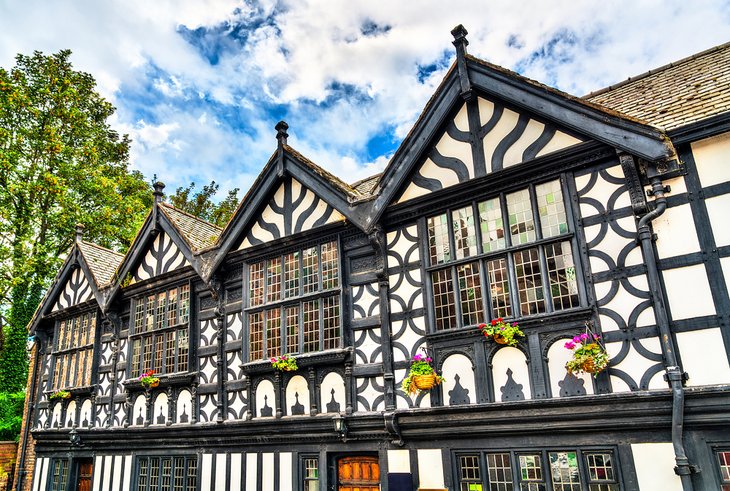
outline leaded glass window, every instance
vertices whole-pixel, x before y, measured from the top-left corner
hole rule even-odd
[[[137,468],[136,491],[195,491],[197,483],[197,456],[139,456],[137,460]]]
[[[316,456],[307,456],[302,457],[302,485],[304,491],[320,491],[319,472],[319,458]]]
[[[60,320],[56,326],[56,334],[53,352],[54,362],[52,390],[57,390],[91,386],[94,354],[94,344],[96,336],[96,312],[90,312],[72,318]]]
[[[248,361],[266,359],[288,353],[305,353],[337,348],[341,347],[341,296],[339,255],[337,241],[332,241],[249,264],[248,269],[249,295],[246,319],[248,326]]]
[[[561,179],[556,179],[475,202],[425,218],[425,234],[428,239],[428,263],[426,267],[433,297],[433,319],[436,331],[452,328],[472,326],[498,317],[515,318],[581,307],[572,242],[572,232],[569,227]]]
[[[168,374],[188,371],[190,300],[190,286],[186,284],[168,290],[134,299],[134,310],[135,314],[130,336],[131,352],[130,367],[132,376],[136,377],[144,371],[151,370],[158,374]]]

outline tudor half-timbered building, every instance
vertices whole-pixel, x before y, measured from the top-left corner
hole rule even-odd
[[[127,255],[122,256],[84,241],[81,233],[30,326],[36,342],[28,394],[28,433],[21,442],[19,486],[34,490],[91,489],[95,491],[160,490],[288,491],[293,490],[552,490],[625,491],[730,489],[730,236],[726,221],[730,202],[730,45],[721,46],[582,98],[570,96],[468,55],[465,29],[455,28],[456,61],[383,173],[350,185],[318,167],[287,144],[287,124],[276,125],[278,147],[224,230],[164,204],[161,184],[155,187],[155,204]],[[609,368],[594,377],[565,371],[571,352],[563,346],[587,324],[602,337],[610,358]],[[415,396],[401,390],[412,358],[425,348],[445,382]],[[514,347],[496,344],[482,335],[477,326],[500,317],[518,322],[525,334]],[[269,358],[293,353],[297,371],[274,371]],[[160,385],[149,389],[139,381],[140,373],[153,369]],[[71,393],[68,399],[49,398],[62,389]]]

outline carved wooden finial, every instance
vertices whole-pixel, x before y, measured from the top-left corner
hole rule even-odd
[[[77,242],[78,242],[82,241],[83,237],[84,229],[84,225],[80,223],[77,223],[75,229],[75,238]]]
[[[155,202],[155,203],[159,203],[161,202],[164,195],[163,190],[165,188],[165,184],[159,181],[158,181],[153,184],[154,191],[153,194]]]
[[[279,146],[283,146],[287,144],[287,139],[289,135],[288,135],[287,131],[289,127],[287,123],[282,120],[277,123],[275,127],[277,131],[277,136],[276,136]]]
[[[456,48],[458,56],[463,57],[466,53],[466,47],[469,43],[466,37],[468,32],[462,24],[458,24],[454,29],[452,29],[451,33],[454,38],[453,44]]]

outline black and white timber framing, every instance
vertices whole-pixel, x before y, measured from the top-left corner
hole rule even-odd
[[[277,124],[277,148],[225,230],[218,231],[161,203],[162,186],[155,186],[155,205],[125,257],[94,249],[80,235],[30,326],[36,341],[35,391],[28,392],[36,456],[34,469],[19,478],[34,491],[75,488],[81,463],[93,462],[93,491],[184,489],[235,491],[301,491],[313,461],[320,490],[338,490],[337,461],[346,456],[377,457],[381,490],[498,489],[497,482],[548,490],[706,490],[722,488],[722,457],[730,452],[730,199],[730,112],[669,131],[547,88],[468,55],[463,27],[453,31],[458,58],[372,191],[360,191],[319,168],[287,145],[287,124]],[[496,198],[506,219],[507,196],[524,190],[533,203],[543,183],[555,183],[566,221],[557,239],[540,234],[532,241],[545,307],[541,312],[515,316],[526,335],[515,347],[495,345],[471,325],[438,328],[434,291],[438,268],[431,258],[429,219],[442,214],[453,231],[452,214]],[[266,264],[283,276],[281,260],[316,249],[324,266],[325,245],[336,248],[336,281],[287,304],[263,286],[272,309],[295,313],[286,322],[296,324],[306,305],[313,304],[340,328],[330,347],[297,355],[297,372],[275,372],[249,341],[256,317],[253,264]],[[90,386],[70,387],[71,399],[51,401],[55,364],[63,351],[61,327],[90,313],[97,320]],[[598,377],[569,375],[563,367],[571,354],[563,345],[587,323],[601,334],[612,361]],[[520,303],[515,260],[527,248],[509,240],[503,252],[479,254],[484,305],[480,322],[492,319],[490,280],[484,272],[490,259],[504,259],[508,299]],[[413,356],[425,348],[446,381],[435,389],[412,396],[400,388]],[[547,248],[563,246],[576,284],[569,307],[557,307],[552,298]],[[663,201],[662,191],[648,198],[644,191],[659,182],[666,193],[666,210],[652,222],[648,248],[642,248],[639,220]],[[160,370],[160,387],[146,389],[136,379],[159,356],[163,367],[187,363],[186,370]],[[489,240],[476,217],[476,242]],[[344,417],[346,433],[334,431],[334,418]],[[451,261],[454,273],[468,264],[465,258]],[[494,472],[494,455],[503,460],[499,480]],[[544,219],[531,205],[536,231]],[[458,316],[467,307],[455,301]],[[327,315],[325,302],[336,302]]]

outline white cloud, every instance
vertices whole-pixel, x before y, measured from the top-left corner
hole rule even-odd
[[[469,31],[470,53],[578,95],[724,42],[730,37],[729,5],[721,0],[692,2],[619,0],[612,2],[558,0],[554,2],[499,0],[477,4],[465,0],[408,2],[321,0],[247,3],[239,0],[175,1],[118,0],[109,2],[60,0],[55,2],[29,1],[0,3],[0,66],[11,67],[15,53],[55,52],[63,48],[72,48],[74,67],[94,74],[101,93],[120,109],[112,123],[133,137],[133,165],[149,176],[155,173],[173,186],[216,179],[223,187],[242,187],[242,195],[275,148],[274,123],[283,115],[290,124],[290,142],[313,160],[350,183],[383,168],[387,158],[366,150],[372,139],[383,135],[404,138],[443,76],[453,54],[450,29],[463,22]],[[430,73],[419,83],[418,68],[428,66]],[[196,29],[207,34],[193,46]],[[395,150],[386,145],[384,154]]]

